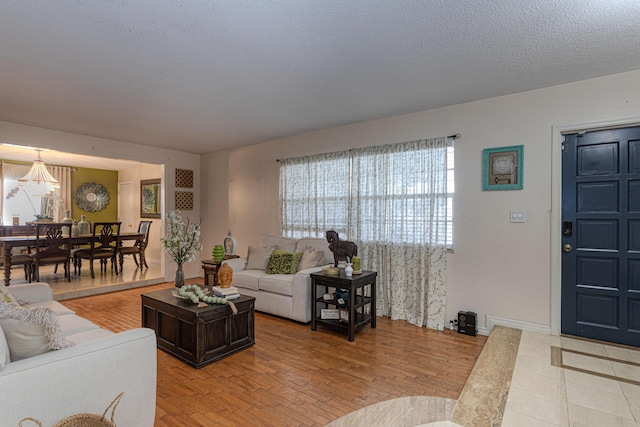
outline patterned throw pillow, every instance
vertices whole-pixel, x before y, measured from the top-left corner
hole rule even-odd
[[[271,256],[267,267],[266,274],[296,274],[298,265],[303,254],[301,253],[294,253],[275,250]]]
[[[16,298],[12,295],[7,286],[2,285],[1,287],[0,285],[0,302],[15,303],[17,302]]]

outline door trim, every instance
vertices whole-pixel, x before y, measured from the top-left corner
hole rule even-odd
[[[550,245],[551,267],[550,311],[551,334],[556,336],[561,334],[561,293],[562,287],[561,254],[562,192],[562,148],[563,134],[584,131],[600,130],[608,128],[618,128],[636,126],[640,126],[640,117],[625,118],[564,125],[552,125],[551,192]]]

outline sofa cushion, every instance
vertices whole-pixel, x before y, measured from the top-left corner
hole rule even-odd
[[[97,325],[86,319],[77,315],[73,314],[59,316],[59,321],[62,332],[64,335],[66,337],[83,332],[99,329]]]
[[[24,306],[30,308],[38,307],[49,308],[54,312],[59,315],[74,314],[75,312],[66,307],[60,303],[52,300],[47,300],[49,301],[45,301],[34,303],[30,303]]]
[[[6,364],[10,363],[10,354],[7,342],[3,331],[1,327],[0,328],[0,370],[2,370],[6,365]]]
[[[299,253],[286,252],[279,250],[275,250],[271,256],[266,270],[266,274],[295,274],[298,269],[298,265],[303,254]]]
[[[294,275],[286,274],[274,274],[272,275],[265,275],[261,277],[259,281],[259,285],[260,291],[268,292],[288,296],[292,296],[293,292],[293,279]]]
[[[115,334],[107,329],[101,328],[97,328],[99,329],[95,329],[74,334],[66,337],[68,340],[76,344],[79,344],[91,341],[108,336]]]
[[[271,246],[263,247],[259,247],[249,246],[248,251],[246,270],[260,270],[265,271],[268,265],[271,255],[277,246],[273,245]]]
[[[0,326],[3,330],[9,348],[11,361],[16,361],[53,350],[67,347],[73,344],[65,339],[57,316],[54,312],[47,308],[38,307],[30,309],[15,304],[2,302],[0,306]]]
[[[334,261],[333,253],[329,250],[328,243],[325,238],[302,238],[298,240],[295,251],[298,252],[304,252],[305,249],[309,247],[314,248],[324,253],[324,262],[320,265],[333,264]]]
[[[234,272],[233,277],[232,285],[239,288],[251,289],[256,291],[259,290],[259,279],[264,276],[265,272],[261,270],[243,270],[238,272]]]
[[[325,255],[323,251],[316,249],[312,247],[307,247],[304,251],[302,257],[298,266],[298,271],[306,270],[307,269],[321,266],[326,264],[325,261]]]
[[[298,240],[293,238],[263,234],[260,238],[258,246],[263,247],[276,245],[276,249],[281,250],[287,252],[294,252]]]

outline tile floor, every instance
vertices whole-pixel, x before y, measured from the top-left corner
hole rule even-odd
[[[83,263],[83,267],[81,276],[72,275],[72,279],[69,283],[64,276],[62,265],[58,268],[58,273],[54,273],[54,266],[42,266],[40,273],[40,281],[49,283],[52,287],[55,300],[62,300],[144,286],[152,284],[166,282],[159,264],[150,263],[148,269],[139,270],[131,259],[125,259],[123,271],[116,275],[109,267],[106,273],[100,273],[99,262],[95,261],[95,279],[91,278],[88,266]],[[12,272],[11,284],[26,283],[21,269],[15,268]]]
[[[523,331],[502,422],[503,427],[551,426],[640,426],[640,348],[630,348],[566,337],[560,337]]]
[[[417,396],[378,403],[349,414],[331,423],[331,427],[381,426],[444,427],[611,427],[640,426],[640,348],[630,348],[603,343],[523,331],[520,337],[513,373],[501,419],[482,421],[487,419],[486,414],[501,406],[498,398],[494,403],[478,400],[475,392],[468,396],[472,401],[458,402],[442,398]],[[486,344],[498,346],[487,353],[495,363],[513,363],[513,357],[502,358],[502,354],[509,351],[504,346],[509,340],[492,340]],[[488,382],[495,375],[503,376],[505,369],[496,370],[481,366],[477,376],[471,375],[469,381]],[[451,415],[460,403],[467,408],[466,417],[456,417]],[[452,418],[469,421],[463,425],[453,422]],[[468,383],[464,388],[482,389]]]

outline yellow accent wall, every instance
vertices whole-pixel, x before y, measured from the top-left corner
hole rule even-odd
[[[71,216],[73,219],[80,220],[81,215],[85,215],[87,221],[91,222],[110,221],[117,221],[118,215],[118,172],[116,171],[85,168],[75,168],[71,175],[71,185],[72,205]],[[103,210],[96,212],[89,212],[79,207],[75,195],[77,188],[86,183],[94,183],[99,184],[105,187],[109,195],[109,202]]]

